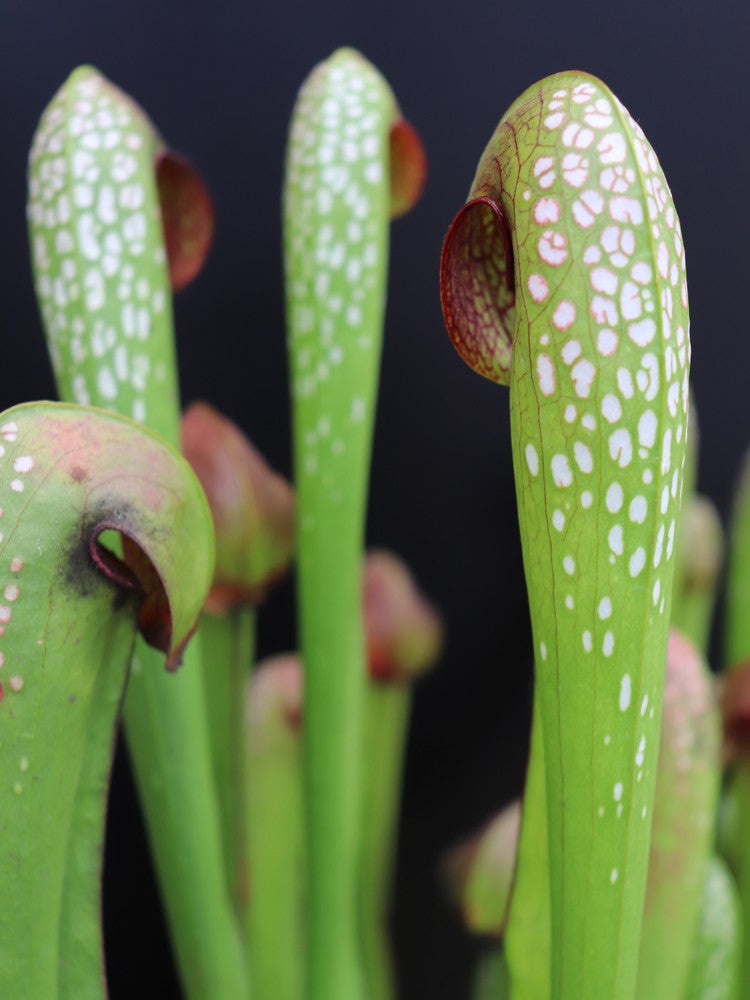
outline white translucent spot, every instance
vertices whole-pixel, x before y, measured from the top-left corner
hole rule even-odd
[[[650,448],[654,445],[657,429],[657,419],[655,414],[652,410],[648,410],[643,413],[639,419],[638,428],[638,437],[640,445],[646,448]]]
[[[617,482],[613,482],[609,487],[606,494],[606,507],[612,514],[618,513],[622,506],[624,497],[621,485]]]
[[[574,304],[569,301],[565,300],[560,302],[555,311],[552,318],[554,324],[558,330],[564,331],[568,329],[574,321],[576,316],[576,312]]]
[[[619,428],[610,435],[609,442],[609,452],[612,459],[617,462],[619,468],[624,468],[628,466],[632,459],[632,444],[629,431],[625,428]]]
[[[614,636],[611,631],[607,631],[604,636],[602,646],[602,651],[604,656],[607,657],[611,656],[614,648]]]
[[[561,233],[550,230],[546,230],[537,243],[537,248],[540,259],[549,265],[554,267],[559,266],[564,263],[568,255],[566,247],[567,243],[566,237]]]
[[[647,694],[643,698],[640,709],[640,713],[641,717],[644,717],[649,703],[649,698]]]
[[[593,298],[591,305],[591,312],[593,317],[597,323],[605,324],[611,326],[615,326],[618,321],[618,316],[617,309],[614,302],[610,299],[600,295],[598,295]]]
[[[561,356],[564,363],[570,365],[580,356],[582,350],[580,342],[574,339],[567,342],[563,347],[561,351]]]
[[[660,511],[662,514],[666,514],[668,508],[669,502],[669,486],[665,484],[662,490],[661,498],[660,503]]]
[[[565,604],[568,609],[571,610],[575,607],[573,595],[568,594],[565,599]]]
[[[602,401],[601,408],[602,414],[609,423],[616,423],[622,418],[622,407],[618,398],[612,394],[606,394]]]
[[[600,160],[603,165],[608,165],[616,163],[622,163],[626,158],[626,146],[624,138],[620,133],[614,132],[603,135],[596,148],[600,155]]]
[[[644,567],[646,560],[646,556],[644,548],[639,546],[632,554],[629,561],[629,570],[630,576],[634,578],[638,576]]]
[[[10,486],[11,490],[15,492],[20,493],[24,492],[24,485],[22,481],[18,479],[14,479],[10,481]]]
[[[593,456],[590,448],[580,442],[575,442],[573,447],[575,460],[582,473],[591,473],[593,466]]]
[[[535,447],[532,443],[528,443],[525,448],[525,457],[530,472],[532,476],[536,477],[539,470],[539,458]]]
[[[571,485],[573,477],[567,456],[560,454],[555,454],[551,460],[551,470],[555,484],[559,487],[567,487]]]
[[[565,526],[565,516],[563,512],[559,509],[555,509],[554,513],[553,511],[552,522],[554,527],[558,532],[562,532]]]
[[[114,400],[117,396],[117,386],[113,375],[110,369],[106,366],[98,370],[97,379],[97,385],[100,393],[106,400]]]
[[[613,868],[610,873],[610,882],[613,886],[615,884],[618,878],[619,873],[617,868]]]
[[[671,464],[671,453],[672,431],[668,427],[663,436],[661,464],[661,473],[665,474],[669,471]]]
[[[642,302],[639,288],[636,284],[630,281],[626,281],[623,286],[620,297],[620,310],[624,319],[629,320],[634,320],[639,318],[642,312]]]
[[[586,652],[591,652],[592,648],[592,636],[590,630],[585,630],[582,634],[582,641],[583,647]]]
[[[558,222],[560,215],[559,203],[553,198],[540,198],[537,202],[534,208],[534,221],[540,225],[545,225]]]
[[[616,333],[610,329],[604,328],[599,331],[597,338],[597,348],[600,354],[604,356],[611,356],[616,350],[618,343],[618,338]]]
[[[527,283],[528,288],[533,300],[538,303],[544,302],[549,292],[548,285],[544,277],[538,274],[531,274]]]
[[[571,371],[571,375],[573,380],[576,394],[582,398],[588,398],[595,375],[595,369],[593,364],[586,359],[582,359],[575,364]]]
[[[601,252],[595,244],[586,248],[584,255],[584,262],[590,266],[596,263],[598,263],[601,258]]]
[[[622,799],[623,791],[623,785],[621,782],[617,782],[613,788],[613,797],[616,802],[618,802]]]
[[[632,398],[634,391],[633,380],[630,370],[622,367],[617,370],[617,378],[618,388],[622,396],[627,399]]]
[[[633,280],[640,284],[646,284],[652,279],[652,273],[649,264],[645,262],[637,262],[631,269],[631,276]]]
[[[605,620],[612,616],[612,605],[610,597],[603,597],[599,603],[598,608],[598,615],[601,620]]]
[[[642,524],[645,520],[648,508],[646,499],[643,495],[638,495],[632,499],[629,508],[629,517],[632,522]]]
[[[661,560],[663,549],[665,526],[662,524],[659,529],[654,547],[653,564],[654,568],[658,567]]]
[[[19,473],[24,473],[28,472],[33,468],[34,462],[32,457],[28,455],[20,456],[15,459],[13,463],[13,470]]]
[[[628,328],[628,335],[638,347],[645,347],[652,341],[656,333],[656,324],[652,318],[648,317],[640,321],[631,324]]]
[[[573,575],[575,571],[575,562],[573,558],[569,555],[564,557],[563,562],[563,567],[565,571],[568,575]]]
[[[6,587],[4,591],[4,596],[6,600],[12,603],[18,599],[19,593],[19,589],[18,585],[14,583],[9,583]]]
[[[635,757],[635,762],[638,768],[643,767],[645,751],[646,744],[646,740],[644,736],[642,736],[639,743],[637,751]]]
[[[608,295],[614,295],[617,289],[618,281],[617,277],[609,268],[597,267],[591,272],[590,279],[593,289],[598,292]]]
[[[593,497],[590,491],[586,490],[581,493],[581,505],[583,509],[588,509],[592,506],[593,502]]]
[[[609,206],[610,215],[614,221],[630,223],[636,226],[640,225],[643,220],[643,213],[641,204],[633,198],[625,196],[618,196],[610,199]]]
[[[615,524],[610,530],[608,534],[608,546],[615,555],[622,555],[623,551],[623,530],[621,524]]]
[[[555,388],[555,372],[553,362],[547,354],[540,354],[537,359],[537,376],[539,387],[543,395],[548,396],[553,395]]]
[[[565,409],[564,414],[564,418],[567,423],[572,423],[576,419],[577,413],[576,407],[572,404],[568,404]]]

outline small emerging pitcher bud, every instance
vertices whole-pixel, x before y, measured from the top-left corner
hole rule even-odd
[[[503,937],[515,870],[521,819],[521,802],[516,800],[506,806],[479,831],[452,849],[445,859],[443,870],[449,893],[460,908],[467,927],[472,933]]]
[[[222,614],[235,604],[262,602],[269,587],[283,575],[291,561],[293,549],[293,492],[287,481],[271,469],[243,433],[229,420],[205,403],[195,403],[188,408],[182,419],[182,439],[183,451],[205,490],[215,523],[217,550],[216,570],[213,585],[206,607],[211,613]]]
[[[368,554],[365,563],[363,593],[363,605],[369,672],[372,679],[380,682],[408,680],[426,671],[439,657],[443,639],[442,623],[436,610],[420,593],[412,576],[404,563],[396,556],[385,551],[374,551]]]

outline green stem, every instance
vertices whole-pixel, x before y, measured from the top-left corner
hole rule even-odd
[[[750,459],[746,457],[736,494],[730,532],[725,621],[725,662],[730,670],[744,665],[750,657],[750,617],[747,610],[750,605]],[[741,926],[741,962],[738,995],[742,997],[750,995],[750,842],[744,835],[738,853],[736,874],[742,913]],[[727,794],[729,805],[736,817],[737,829],[746,831],[750,822],[750,776],[746,766],[741,765],[733,775]]]
[[[240,916],[247,907],[248,893],[245,816],[246,775],[248,759],[245,717],[245,688],[255,655],[256,610],[251,606],[237,606],[222,616],[203,614],[199,635],[205,668],[203,676],[214,779],[217,791],[229,893]]]
[[[157,672],[153,651],[142,644],[135,654],[124,714],[128,747],[147,824],[158,878],[186,995],[196,1000],[233,999],[247,996],[247,979],[238,929],[225,889],[226,876],[208,736],[202,700],[200,651],[196,643],[188,648],[178,677]]]
[[[251,891],[250,905],[245,913],[245,935],[252,973],[253,997],[257,1000],[302,1000],[304,978],[304,920],[305,858],[302,797],[300,720],[301,704],[301,667],[296,657],[284,657],[260,666],[249,686],[248,717],[248,739],[250,754],[245,801],[247,810],[248,851]]]
[[[396,993],[388,935],[388,912],[393,880],[399,809],[401,799],[403,762],[411,707],[410,686],[398,683],[370,684],[367,690],[365,706],[365,750],[364,759],[368,777],[363,796],[361,844],[362,857],[360,872],[360,922],[364,973],[368,1000],[392,1000]]]
[[[550,940],[549,855],[547,827],[547,805],[543,732],[539,700],[535,695],[534,701],[530,752],[523,801],[517,868],[504,943],[506,963],[513,1000],[547,1000],[550,996],[550,976],[551,944]]]

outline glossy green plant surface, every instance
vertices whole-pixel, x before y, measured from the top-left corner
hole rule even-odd
[[[391,90],[377,71],[357,52],[341,49],[314,70],[301,89],[292,115],[284,187],[284,247],[297,506],[298,586],[301,653],[305,668],[304,772],[309,855],[308,996],[311,1000],[359,1000],[364,989],[357,936],[357,885],[366,669],[360,598],[365,512],[385,298],[389,215],[393,209],[403,210],[416,196],[421,174],[421,148],[400,116]]]
[[[689,346],[685,260],[678,219],[661,169],[639,126],[601,82],[584,74],[564,73],[543,80],[520,97],[503,117],[480,162],[467,204],[454,221],[442,251],[441,288],[445,320],[456,348],[475,371],[510,387],[511,427],[521,534],[533,629],[539,709],[544,743],[551,909],[551,995],[562,999],[634,996],[642,910],[645,890],[673,565],[687,431]]]
[[[206,207],[193,173],[166,151],[151,122],[134,102],[92,68],[82,67],[72,74],[45,110],[35,135],[30,156],[28,213],[35,285],[60,397],[82,403],[92,402],[145,422],[175,446],[179,440],[178,394],[173,342],[170,279],[181,285],[196,269],[206,245]],[[247,990],[239,933],[227,892],[218,805],[213,780],[202,683],[199,642],[191,645],[179,677],[166,679],[156,667],[153,653],[138,643],[125,708],[125,729],[184,987],[190,997],[241,998]],[[196,239],[194,219],[205,222]]]
[[[472,989],[472,1000],[508,1000],[510,995],[507,969],[502,952],[498,949],[487,952],[480,958]]]
[[[4,846],[0,859],[3,904],[0,908],[0,995],[5,997],[90,998],[105,996],[100,915],[100,881],[105,807],[116,726],[138,623],[165,650],[167,667],[176,668],[208,590],[213,568],[213,530],[205,497],[185,461],[154,436],[132,422],[99,410],[48,403],[22,405],[0,415],[0,486],[2,518],[0,541],[0,745],[0,803]],[[122,532],[141,554],[126,566],[99,546],[98,535],[112,529]]]
[[[514,996],[546,1000],[550,994],[549,957],[551,953],[550,888],[545,767],[545,746],[537,690],[534,697],[530,751],[523,798],[518,856],[504,939],[504,949],[509,978],[513,984]]]
[[[685,498],[680,527],[680,544],[677,555],[671,623],[693,642],[700,651],[707,652],[724,555],[724,538],[720,516],[713,502],[703,495],[696,494]]]
[[[686,992],[704,892],[704,883],[714,837],[714,826],[720,779],[720,721],[712,677],[698,650],[674,628],[668,637],[662,730],[660,742],[647,887],[636,996],[683,1000]]]
[[[736,1000],[743,995],[738,992],[739,983],[742,913],[740,899],[731,873],[724,862],[718,857],[712,857],[707,864],[704,878],[699,921],[691,956],[691,963],[684,1000]]]
[[[247,843],[252,891],[251,904],[244,915],[254,1000],[300,1000],[304,995],[304,943],[306,919],[305,840],[302,795],[302,667],[297,655],[287,654],[274,657],[260,664],[246,685],[245,711],[249,757],[245,800],[248,838]]]
[[[724,626],[724,650],[725,664],[730,672],[727,687],[750,660],[750,617],[747,612],[750,602],[750,461],[746,455],[737,487],[729,534],[726,598]],[[750,773],[742,756],[731,776],[731,782],[727,790],[728,806],[734,815],[735,830],[741,831],[736,860],[736,873],[742,913],[741,928],[742,939],[739,996],[745,995],[750,987],[750,852],[745,834],[750,822]]]
[[[273,471],[236,425],[205,403],[194,403],[186,409],[181,422],[182,450],[202,484],[211,509],[216,533],[216,570],[201,624],[201,637],[204,654],[204,695],[208,714],[213,768],[221,813],[229,891],[242,923],[247,924],[249,903],[249,878],[247,866],[246,792],[248,761],[244,692],[255,657],[256,610],[268,590],[285,573],[293,552],[293,494],[287,481]]]
[[[472,933],[502,938],[511,896],[517,857],[520,827],[521,803],[514,799],[476,833],[453,849],[447,859],[444,868],[449,890],[460,910],[467,929]]]
[[[364,623],[367,652],[368,682],[365,695],[363,759],[366,777],[361,814],[359,890],[360,932],[367,1000],[389,1000],[397,994],[390,942],[389,917],[395,868],[404,761],[414,683],[438,660],[442,646],[443,629],[439,614],[424,597],[405,563],[391,552],[377,550],[368,552],[364,565],[363,584]]]

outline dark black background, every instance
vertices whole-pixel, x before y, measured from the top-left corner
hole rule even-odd
[[[435,868],[440,851],[520,790],[526,748],[531,650],[514,506],[506,392],[473,375],[455,355],[441,324],[436,268],[444,231],[464,198],[479,155],[504,108],[534,80],[559,69],[582,68],[601,76],[639,120],[661,159],[681,217],[687,252],[693,332],[693,379],[702,433],[700,482],[726,515],[736,469],[750,434],[748,407],[750,220],[750,104],[746,85],[750,12],[745,0],[710,4],[656,0],[610,3],[497,2],[271,3],[132,0],[126,3],[0,0],[0,331],[0,405],[52,395],[53,390],[31,287],[24,217],[26,155],[39,114],[58,86],[78,63],[91,62],[141,102],[174,147],[188,154],[201,169],[215,196],[217,223],[215,247],[202,277],[178,298],[176,313],[184,401],[205,397],[236,419],[278,469],[290,472],[290,449],[280,250],[280,184],[287,121],[297,88],[313,64],[344,43],[358,47],[383,70],[428,149],[429,177],[423,200],[393,231],[389,302],[367,540],[402,553],[444,615],[448,638],[443,661],[418,690],[408,761],[394,920],[403,999],[463,1000],[474,951],[436,889]],[[111,996],[116,1000],[139,993],[178,996],[124,754],[119,751],[114,777],[104,897]],[[260,621],[261,653],[293,646],[292,585],[275,593]]]

